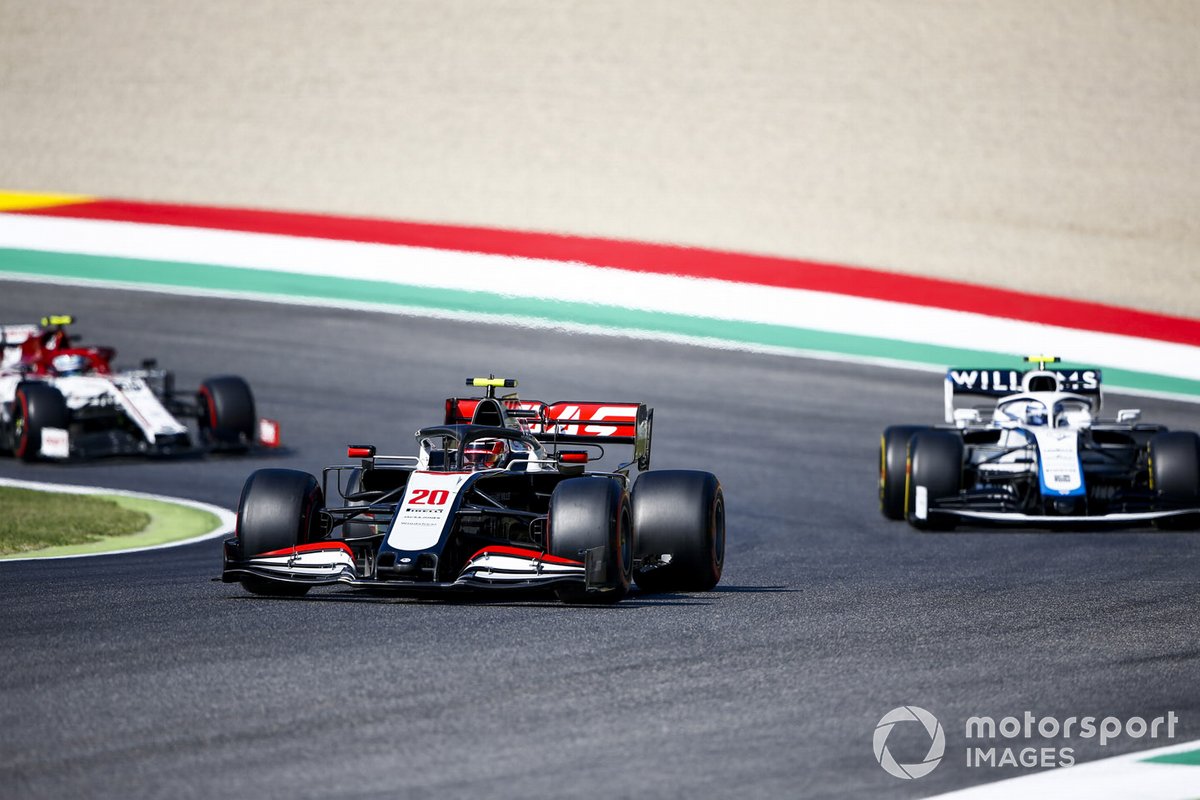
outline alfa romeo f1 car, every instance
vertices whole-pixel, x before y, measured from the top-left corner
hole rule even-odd
[[[196,392],[177,392],[172,374],[147,361],[137,370],[115,371],[110,364],[116,353],[111,347],[79,346],[66,329],[74,321],[68,316],[44,317],[40,325],[0,325],[0,449],[26,461],[119,455],[165,455],[214,450],[241,452],[256,444],[271,447],[279,445],[279,424],[256,417],[254,398],[247,383],[237,375],[207,378]],[[196,436],[182,420],[195,420]]]
[[[372,445],[350,445],[347,456],[360,462],[325,468],[321,481],[304,471],[261,469],[248,478],[240,499],[235,535],[224,543],[223,579],[263,595],[302,595],[314,586],[335,584],[412,594],[506,589],[553,590],[563,602],[612,602],[622,599],[634,581],[644,591],[704,591],[714,588],[722,574],[725,546],[725,508],[721,484],[712,473],[682,470],[649,471],[653,412],[641,403],[523,401],[514,394],[497,398],[495,389],[516,387],[516,381],[491,377],[468,379],[467,385],[486,389],[483,397],[446,399],[443,424],[418,430],[416,456],[381,456]],[[612,446],[632,446],[633,459],[609,471],[586,472],[588,463]],[[340,499],[327,504],[331,488]]]
[[[1111,421],[1100,420],[1102,372],[1098,369],[1047,370],[1058,358],[1038,356],[1025,359],[1039,368],[1026,371],[995,369],[951,369],[945,375],[945,424],[941,426],[898,425],[887,428],[881,438],[879,495],[883,514],[890,519],[905,519],[918,528],[949,529],[960,523],[1022,524],[1045,527],[1154,524],[1163,529],[1200,529],[1200,437],[1194,432],[1168,430],[1165,426],[1140,423],[1140,409],[1121,409]]]

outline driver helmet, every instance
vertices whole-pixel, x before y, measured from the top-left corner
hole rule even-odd
[[[1043,426],[1047,424],[1047,410],[1045,404],[1038,401],[1034,401],[1026,404],[1024,411],[1024,420],[1025,424],[1033,426]]]
[[[504,440],[489,438],[470,441],[464,448],[464,465],[467,469],[474,470],[492,469],[499,466],[508,449]]]
[[[87,358],[82,355],[76,354],[63,354],[53,358],[51,364],[55,372],[60,376],[75,376],[84,374],[87,370],[89,365]]]

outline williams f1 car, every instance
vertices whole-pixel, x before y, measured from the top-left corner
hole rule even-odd
[[[68,316],[44,317],[40,325],[0,325],[0,448],[23,460],[61,460],[111,455],[170,455],[217,450],[241,453],[254,445],[273,447],[279,445],[279,425],[272,420],[257,419],[253,396],[247,383],[237,375],[207,378],[196,392],[177,392],[172,374],[147,361],[137,370],[115,371],[110,364],[116,352],[111,347],[79,346],[66,329],[74,321]],[[195,420],[195,435],[183,420]]]
[[[951,369],[945,375],[945,424],[940,426],[899,425],[886,428],[881,439],[879,492],[882,513],[890,519],[905,519],[918,528],[949,529],[958,523],[1027,525],[1045,527],[1154,524],[1161,529],[1200,529],[1200,437],[1194,432],[1168,430],[1165,426],[1141,423],[1138,409],[1121,409],[1112,420],[1101,420],[1101,371],[1097,369],[1047,369],[1057,358],[1038,356],[1026,358],[1039,366],[1027,371],[1000,369]]]
[[[722,574],[725,546],[725,509],[721,485],[712,473],[682,470],[649,471],[653,412],[641,403],[523,401],[512,395],[496,397],[496,389],[516,387],[516,381],[491,377],[468,379],[467,385],[486,389],[483,397],[446,399],[443,424],[418,430],[416,456],[382,456],[370,445],[350,445],[347,455],[359,463],[325,468],[321,481],[305,472],[277,469],[256,470],[247,480],[240,499],[235,536],[225,541],[222,579],[263,595],[302,595],[314,586],[340,584],[409,594],[508,589],[552,589],[563,602],[606,603],[622,599],[634,581],[644,591],[703,591],[713,589]],[[632,446],[632,460],[609,471],[587,472],[587,463],[617,445]],[[328,504],[332,488],[339,500]]]

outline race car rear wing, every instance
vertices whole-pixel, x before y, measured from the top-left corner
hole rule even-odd
[[[1025,375],[1042,370],[1030,370],[971,368],[953,368],[946,371],[945,379],[945,422],[952,424],[956,423],[956,411],[968,409],[991,412],[995,403],[982,403],[959,402],[964,399],[985,398],[991,400],[1023,391]],[[1095,411],[1099,410],[1102,398],[1102,373],[1099,368],[1050,370],[1057,378],[1062,391],[1095,399]]]
[[[552,403],[534,400],[522,400],[513,395],[497,398],[493,389],[500,386],[515,387],[516,380],[475,378],[467,381],[467,385],[488,387],[488,394],[482,398],[448,398],[445,403],[445,424],[480,423],[481,405],[498,404],[503,410],[500,420],[491,420],[488,424],[513,425],[533,435],[545,444],[556,447],[562,444],[589,445],[625,444],[633,446],[635,459],[641,471],[648,469],[651,446],[653,410],[641,403],[584,401],[559,401]]]
[[[14,346],[23,344],[29,338],[40,332],[40,327],[32,324],[7,324],[5,325],[0,325],[0,346]]]

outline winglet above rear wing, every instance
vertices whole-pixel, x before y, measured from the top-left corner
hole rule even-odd
[[[970,408],[981,409],[982,405],[957,402],[963,398],[982,398],[993,399],[1022,392],[1026,376],[1033,373],[1044,372],[1053,373],[1062,391],[1096,398],[1096,410],[1099,410],[1102,397],[1102,373],[1100,369],[1087,368],[1081,369],[1035,370],[968,368],[951,368],[945,373],[945,421],[953,425],[956,421],[955,412],[960,409]]]

